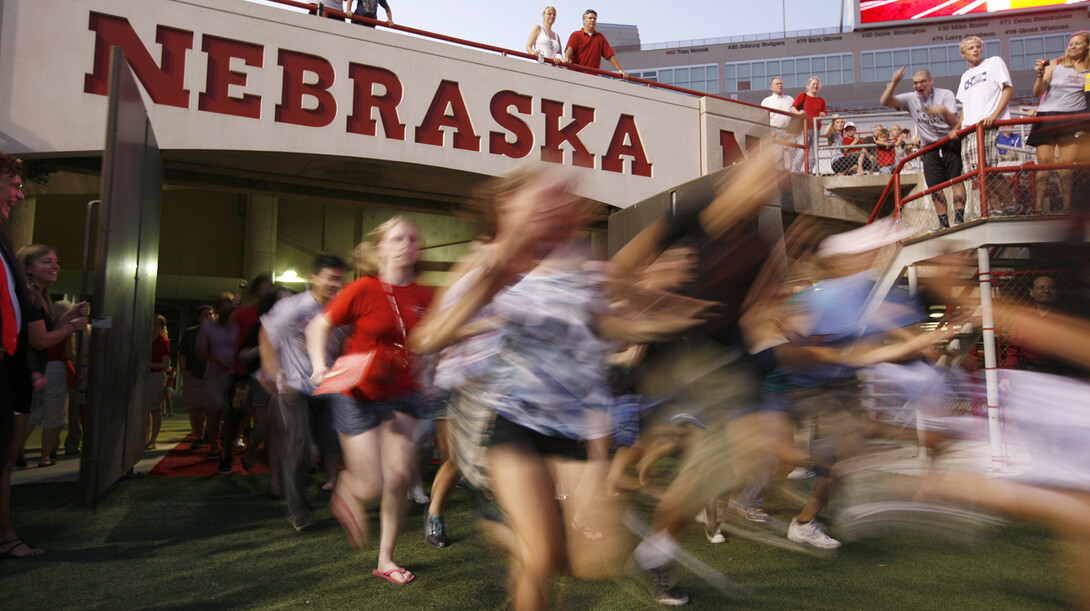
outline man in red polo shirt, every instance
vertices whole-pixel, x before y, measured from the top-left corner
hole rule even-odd
[[[571,64],[598,69],[602,58],[606,58],[620,74],[622,78],[627,78],[627,74],[621,67],[615,53],[606,39],[604,35],[596,32],[597,12],[589,8],[583,15],[583,28],[572,33],[568,41],[565,53],[565,62]]]

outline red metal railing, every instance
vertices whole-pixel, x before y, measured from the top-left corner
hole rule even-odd
[[[272,3],[343,17],[351,21],[362,23],[482,50],[497,53],[503,56],[508,56],[537,61],[537,56],[520,51],[477,42],[397,24],[390,25],[385,21],[363,17],[350,12],[321,8],[320,3],[310,2],[300,2],[296,0],[266,0]],[[699,97],[709,97],[744,106],[761,109],[763,111],[794,117],[791,113],[717,95],[684,88],[631,76],[620,77],[616,73],[583,66],[557,64],[553,58],[544,58],[545,62],[581,72],[618,79],[651,87]],[[809,153],[807,138],[803,138],[803,143],[781,142],[782,147],[802,148],[804,159],[808,159]]]
[[[899,218],[903,206],[909,202],[924,197],[958,183],[974,181],[980,194],[981,218],[987,218],[990,207],[988,203],[987,174],[998,174],[1016,171],[1033,172],[1039,170],[1044,171],[1090,167],[1090,160],[1078,161],[1066,163],[1026,163],[1010,166],[986,166],[985,160],[984,125],[979,123],[957,131],[956,139],[962,139],[968,134],[977,139],[978,165],[977,169],[928,188],[921,192],[902,197],[900,191],[900,173],[905,164],[932,150],[939,148],[952,140],[948,137],[922,148],[914,153],[903,158],[896,166],[890,181],[880,196],[867,222],[872,223],[878,216],[888,195],[892,191],[895,204],[893,214],[894,218]],[[1090,121],[1090,113],[1047,117],[1033,117],[996,121],[993,125],[998,128],[1009,125],[1052,123],[1065,123],[1071,121]]]

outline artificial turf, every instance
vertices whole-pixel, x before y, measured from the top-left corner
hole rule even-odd
[[[416,582],[398,587],[370,575],[375,562],[375,542],[358,554],[351,553],[339,527],[324,507],[328,496],[313,482],[320,522],[304,532],[294,532],[285,518],[281,504],[266,495],[267,475],[235,475],[227,477],[174,478],[136,477],[120,481],[95,508],[75,505],[75,483],[25,484],[13,488],[14,519],[21,535],[49,550],[45,556],[30,560],[0,560],[0,606],[9,609],[494,609],[506,607],[504,555],[485,541],[477,523],[473,504],[462,490],[454,492],[446,521],[453,544],[437,551],[424,545],[422,534],[422,506],[412,506],[395,558],[418,576]],[[683,535],[683,549],[749,590],[748,598],[728,601],[706,582],[689,571],[680,572],[679,586],[693,597],[693,609],[1069,609],[1064,586],[1051,559],[1052,539],[1042,531],[1022,526],[1006,526],[974,545],[955,544],[943,535],[894,533],[851,543],[831,557],[814,557],[731,536],[726,544],[710,545],[697,525]],[[634,582],[627,579],[590,582],[562,576],[555,587],[557,609],[656,609]],[[633,501],[636,513],[646,517],[653,501],[638,494]],[[768,508],[784,518],[791,513],[773,503]]]

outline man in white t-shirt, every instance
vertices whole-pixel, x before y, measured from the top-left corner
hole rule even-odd
[[[1010,119],[1008,104],[1013,94],[1012,83],[1008,68],[1000,57],[983,58],[983,42],[979,37],[969,36],[960,43],[961,54],[966,60],[970,68],[962,75],[956,96],[962,107],[957,124],[952,128],[951,137],[958,130],[981,123],[984,127],[983,142],[985,149],[984,159],[986,166],[996,166],[999,160],[996,144],[998,129],[992,125],[995,121]],[[1004,205],[1013,203],[1003,201],[1000,197],[1006,189],[999,189],[1002,176],[990,173],[986,178],[987,191],[986,196],[989,214],[1002,214]],[[973,134],[967,134],[962,140],[962,172],[971,172],[979,168],[978,138]]]
[[[770,84],[771,95],[761,100],[761,106],[794,114],[802,113],[793,109],[793,98],[783,94],[784,84],[781,77],[777,76],[771,79]],[[787,169],[793,172],[801,172],[801,149],[778,145],[775,160],[776,169]],[[799,142],[798,135],[793,136],[788,133],[788,126],[791,120],[791,115],[769,112],[770,117],[769,121],[777,142]]]

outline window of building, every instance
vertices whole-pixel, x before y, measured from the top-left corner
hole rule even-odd
[[[714,63],[709,65],[691,66],[653,69],[632,72],[631,74],[640,78],[706,93],[718,94],[720,90],[718,68]]]
[[[776,76],[782,77],[786,89],[802,88],[810,77],[816,75],[821,79],[823,85],[849,84],[854,82],[854,68],[851,53],[845,53],[802,58],[787,58],[741,62],[733,62],[725,64],[725,74],[724,91],[730,92],[767,89],[769,80]]]
[[[888,82],[895,70],[907,64],[906,78],[919,69],[929,69],[933,77],[954,76],[961,75],[968,67],[960,52],[959,43],[952,44],[873,51],[864,51],[860,53],[862,82]],[[984,43],[984,57],[998,56],[1000,52],[1000,41],[987,39]]]
[[[1064,34],[1052,34],[1041,36],[1010,38],[1010,70],[1029,70],[1034,68],[1036,59],[1054,59],[1062,56],[1065,52],[1072,32]]]

